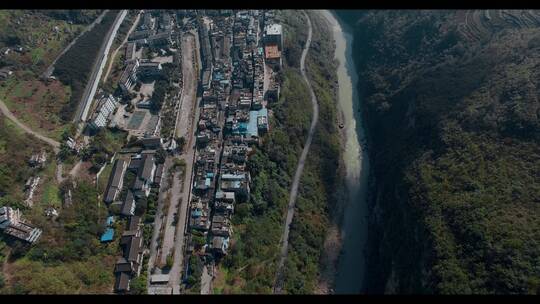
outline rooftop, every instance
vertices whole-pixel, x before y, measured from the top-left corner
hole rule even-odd
[[[281,53],[279,50],[277,45],[273,44],[274,45],[269,45],[265,47],[265,57],[268,59],[277,59],[281,57]]]
[[[113,240],[114,234],[114,229],[110,228],[107,228],[107,229],[101,237],[101,242],[109,242]]]
[[[266,35],[281,35],[282,31],[282,26],[279,24],[270,24],[272,25],[267,25],[265,28]]]

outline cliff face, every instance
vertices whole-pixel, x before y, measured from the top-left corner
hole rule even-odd
[[[360,79],[360,90],[370,141],[370,153],[375,184],[372,203],[367,286],[368,292],[435,293],[538,293],[540,286],[540,30],[540,14],[524,11],[338,11],[338,15],[353,28],[355,38],[353,50]]]

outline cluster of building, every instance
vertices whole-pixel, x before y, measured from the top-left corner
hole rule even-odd
[[[173,19],[170,13],[165,11],[159,12],[156,17],[152,16],[152,12],[147,11],[143,13],[142,20],[136,31],[131,34],[128,41],[141,45],[150,46],[155,46],[157,47],[175,43],[174,38],[173,24]]]
[[[140,60],[137,58],[128,61],[126,67],[123,72],[120,78],[119,82],[119,86],[124,94],[129,94],[131,90],[141,78],[158,77],[163,76],[163,70],[160,62],[153,62],[149,60]]]
[[[98,109],[94,113],[88,125],[91,131],[95,132],[102,128],[106,127],[112,114],[113,114],[116,109],[118,105],[118,102],[113,95],[107,95],[109,96],[104,96],[100,99],[97,107]]]
[[[157,164],[155,156],[156,151],[162,144],[162,139],[156,136],[151,138],[143,138],[137,142],[144,148],[141,152],[133,154],[128,160],[119,158],[115,160],[103,199],[105,203],[120,206],[121,214],[128,217],[134,215],[137,199],[149,196],[152,187],[160,187],[163,168],[163,164]],[[122,190],[127,190],[123,198],[119,196]],[[126,178],[127,172],[135,177],[132,179]],[[129,186],[124,184],[125,181],[130,182]]]
[[[28,178],[25,184],[24,189],[24,204],[29,207],[32,207],[34,194],[39,184],[41,177],[37,175],[35,175]],[[41,151],[31,155],[30,160],[29,158],[28,163],[31,168],[35,168],[39,169],[43,168],[45,164],[47,159],[47,155],[46,151]]]
[[[33,226],[22,218],[20,210],[5,206],[0,208],[0,230],[2,230],[4,234],[29,243],[35,243],[42,233],[42,230]]]
[[[275,24],[264,27],[266,13],[256,10],[220,13],[207,14],[199,24],[199,32],[203,70],[201,74],[202,90],[201,109],[197,132],[197,149],[190,214],[190,229],[201,231],[209,241],[205,251],[221,256],[227,254],[229,239],[233,232],[231,220],[237,202],[247,202],[250,194],[250,174],[245,165],[253,145],[258,145],[262,134],[269,131],[267,104],[267,95],[265,91],[265,62],[271,66],[281,65],[280,57],[277,62],[266,62],[264,47],[277,47],[280,55],[281,47],[281,25]]]
[[[127,99],[121,97],[129,97],[138,96],[140,92],[134,90],[138,84],[151,83],[152,80],[156,80],[164,76],[164,70],[161,62],[155,60],[142,58],[142,48],[155,47],[165,48],[175,46],[178,35],[173,32],[174,20],[170,12],[151,10],[142,12],[142,17],[136,31],[132,32],[128,39],[125,51],[125,66],[118,81],[118,85],[120,91],[116,98],[111,95],[105,95],[100,98],[95,112],[87,125],[90,131],[93,132],[105,127],[122,128],[126,127],[115,118],[116,110],[120,105],[120,103],[124,104]],[[147,97],[143,98],[143,94],[140,94],[141,99],[135,102],[138,109],[151,109],[154,101],[151,97],[151,93],[146,92]],[[125,120],[130,117],[125,110],[120,111]]]
[[[144,252],[141,218],[137,216],[131,216],[128,221],[127,226],[122,235],[120,241],[120,245],[122,249],[122,257],[120,257],[115,265],[114,271],[116,279],[115,282],[115,291],[121,293],[129,291],[130,282],[132,277],[141,275],[140,274],[142,267]]]
[[[157,164],[155,154],[157,149],[162,146],[162,140],[158,137],[140,139],[136,144],[141,147],[141,151],[115,160],[103,198],[104,202],[115,207],[111,208],[118,210],[119,215],[128,219],[128,226],[121,237],[120,243],[123,249],[123,256],[117,263],[115,269],[116,278],[115,291],[120,292],[125,292],[129,290],[129,283],[132,277],[140,274],[144,247],[143,244],[142,227],[139,215],[136,215],[137,204],[142,199],[149,196],[152,187],[160,187],[163,171],[163,164]],[[103,242],[111,241],[114,234],[113,228],[108,228],[102,237]]]
[[[4,68],[0,68],[0,80],[2,80],[6,79],[12,75],[13,73],[13,72],[10,67],[2,67]]]

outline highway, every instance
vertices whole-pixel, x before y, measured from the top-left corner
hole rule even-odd
[[[86,119],[101,77],[102,72],[107,60],[108,54],[111,46],[116,36],[119,27],[127,14],[127,10],[122,10],[117,16],[102,45],[100,51],[101,55],[97,60],[94,65],[91,76],[86,86],[77,110],[74,120],[75,123],[84,122]],[[80,127],[79,132],[82,131]]]
[[[308,36],[301,56],[300,67],[302,76],[306,82],[310,92],[313,109],[313,115],[307,139],[300,157],[294,177],[289,197],[288,209],[284,226],[284,231],[281,239],[282,245],[277,275],[276,283],[274,287],[274,293],[280,294],[282,290],[283,276],[282,270],[287,256],[288,246],[288,241],[290,226],[294,215],[294,211],[300,180],[313,137],[318,120],[319,112],[318,103],[314,92],[305,72],[305,60],[311,44],[312,34],[312,26],[309,16],[304,12],[307,19],[308,29]]]

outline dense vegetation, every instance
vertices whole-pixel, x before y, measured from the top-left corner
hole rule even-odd
[[[289,240],[290,244],[288,258],[285,265],[286,273],[285,289],[289,293],[315,293],[321,268],[320,263],[324,240],[329,223],[330,210],[334,210],[339,199],[337,191],[341,182],[339,165],[340,153],[340,143],[337,126],[337,107],[336,66],[333,60],[327,60],[334,57],[334,47],[332,34],[326,24],[326,20],[319,13],[309,13],[313,28],[312,44],[306,60],[306,69],[318,102],[320,114],[319,121],[301,180],[296,207],[296,212],[291,225]]]
[[[540,113],[538,71],[540,29],[517,28],[509,24],[491,28],[493,34],[478,41],[467,40],[458,30],[460,14],[465,12],[366,11],[360,12],[339,12],[354,29],[354,51],[363,103],[370,136],[370,152],[376,185],[373,193],[367,287],[368,292],[437,293],[538,293],[540,289],[540,204]]]
[[[271,293],[276,275],[284,217],[286,212],[292,176],[307,135],[312,113],[309,92],[305,83],[298,70],[301,51],[308,33],[303,26],[306,18],[298,12],[290,11],[282,11],[280,16],[285,30],[284,49],[290,51],[285,59],[285,65],[279,77],[283,79],[281,95],[278,101],[268,105],[273,112],[271,119],[271,130],[264,140],[264,144],[251,155],[248,164],[252,179],[250,200],[236,205],[233,219],[235,234],[232,239],[230,252],[223,261],[221,271],[225,278],[214,285],[216,292],[231,293]],[[314,291],[318,275],[318,265],[327,222],[326,206],[333,181],[333,177],[337,176],[335,168],[339,157],[338,139],[334,124],[335,118],[335,109],[331,79],[335,73],[331,62],[324,65],[329,69],[316,67],[323,55],[333,54],[332,45],[322,38],[329,33],[314,34],[312,47],[308,56],[308,73],[314,82],[317,93],[321,94],[320,106],[321,116],[328,121],[320,123],[304,170],[295,217],[291,228],[289,254],[286,267],[286,292],[291,293],[309,293]],[[317,23],[314,33],[324,29]]]
[[[36,139],[23,134],[12,122],[0,114],[0,206],[8,205],[15,206],[22,206],[23,194],[23,187],[28,178],[36,171],[28,166],[28,161],[33,153],[39,152],[41,148],[51,150],[45,147]]]
[[[101,12],[98,10],[73,10],[49,10],[37,11],[39,12],[44,14],[44,15],[52,17],[56,19],[63,20],[74,23],[79,24],[88,24],[94,21]]]
[[[60,114],[61,118],[65,121],[71,120],[74,112],[75,112],[82,96],[86,85],[98,56],[100,56],[99,52],[107,33],[113,24],[119,11],[109,11],[103,18],[101,22],[95,25],[93,29],[85,33],[63,56],[59,58],[55,66],[54,74],[65,84],[70,86],[72,92],[69,103],[64,106]]]
[[[111,244],[105,245],[99,243],[99,235],[103,232],[105,219],[107,212],[105,206],[97,204],[97,191],[93,185],[81,180],[72,191],[73,195],[73,205],[62,209],[61,215],[55,220],[48,219],[43,217],[33,217],[32,222],[43,229],[43,234],[39,242],[32,247],[14,244],[11,255],[13,271],[10,280],[10,287],[4,291],[8,293],[28,294],[103,293],[109,292],[114,279],[111,271],[118,248]]]
[[[106,163],[115,152],[121,149],[126,142],[127,132],[120,130],[100,129],[96,135],[92,139],[89,146],[81,152],[83,160],[89,160],[92,164],[92,171],[97,172]]]

